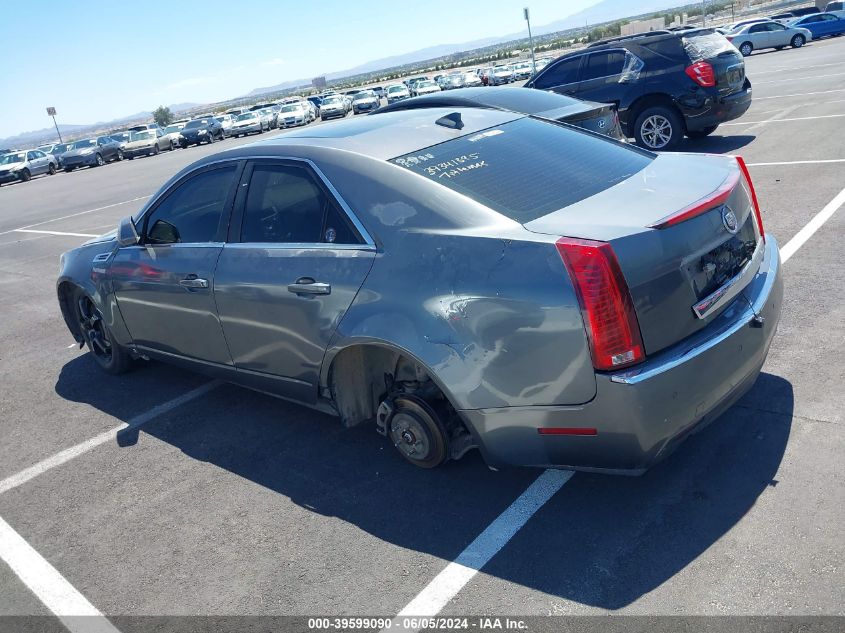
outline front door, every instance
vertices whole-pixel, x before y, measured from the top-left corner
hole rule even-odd
[[[217,314],[213,293],[215,267],[223,247],[238,165],[231,163],[202,170],[175,184],[139,221],[140,245],[119,248],[109,270],[120,311],[135,345],[140,348],[191,359],[231,365],[231,361]]]
[[[375,248],[363,229],[309,164],[302,161],[257,161],[245,170],[229,240],[222,252],[216,271],[214,292],[223,329],[235,366],[255,380],[260,380],[263,388],[300,401],[312,403],[316,400],[319,371],[325,351],[337,326],[354,299],[373,263]]]

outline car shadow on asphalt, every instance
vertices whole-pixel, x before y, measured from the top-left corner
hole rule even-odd
[[[760,496],[777,485],[776,476],[790,433],[793,405],[792,385],[780,377],[763,373],[747,396],[712,424],[689,438],[674,454],[641,477],[631,478],[579,473],[569,481],[484,568],[485,574],[574,602],[607,609],[623,608],[681,572],[728,532],[752,509]],[[286,498],[312,512],[341,519],[387,543],[451,561],[539,475],[536,469],[515,469],[493,472],[486,468],[477,451],[431,472],[408,466],[396,451],[367,424],[344,430],[334,417],[230,385],[223,385],[186,409],[156,418],[138,430],[119,433],[118,444],[131,451],[139,431],[180,449],[186,456],[209,463]],[[73,380],[72,396],[64,387],[76,371],[88,371],[90,365],[77,358],[63,367],[55,392],[111,413],[115,400],[107,379],[97,376],[88,381]],[[141,370],[149,383],[160,366],[152,364]],[[341,555],[349,542],[324,543]]]
[[[727,130],[723,133],[718,129],[714,134],[700,139],[685,139],[678,151],[687,152],[715,153],[719,154],[733,152],[748,145],[757,138],[753,135],[730,135]]]

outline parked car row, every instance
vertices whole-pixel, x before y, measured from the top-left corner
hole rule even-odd
[[[745,57],[757,50],[772,49],[780,50],[786,47],[799,48],[811,40],[845,34],[845,12],[842,8],[843,2],[833,2],[828,4],[825,11],[821,12],[814,6],[801,8],[763,18],[748,19],[721,27],[716,30],[725,36]]]

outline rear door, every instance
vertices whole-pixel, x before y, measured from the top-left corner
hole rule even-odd
[[[109,271],[119,308],[135,344],[139,347],[169,355],[231,366],[231,359],[226,346],[214,301],[214,270],[223,247],[235,186],[239,163],[231,162],[207,167],[193,173],[172,187],[144,216],[138,226],[141,244],[119,248],[111,263]]]
[[[29,167],[31,175],[36,175],[47,171],[47,162],[46,158],[40,158],[39,156],[40,152],[30,151],[27,154],[27,160],[29,163]]]
[[[586,55],[582,65],[580,79],[577,90],[577,96],[582,99],[595,101],[603,103],[619,103],[619,83],[625,63],[626,52],[623,48],[613,50],[606,50]]]
[[[772,46],[768,27],[766,23],[760,23],[749,26],[747,39],[748,39],[756,50],[767,48]]]
[[[578,91],[579,75],[583,57],[583,54],[564,58],[550,65],[545,69],[533,80],[526,84],[527,87],[551,91],[566,95],[573,95]]]
[[[374,261],[377,250],[350,210],[309,162],[294,160],[258,160],[248,165],[240,185],[235,217],[216,270],[214,292],[222,325],[236,368],[246,373],[264,389],[310,404],[316,401],[318,377],[324,353],[337,326],[355,297]]]

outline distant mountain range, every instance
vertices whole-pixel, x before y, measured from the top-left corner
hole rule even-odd
[[[109,121],[86,124],[59,124],[59,129],[63,140],[103,130],[113,129],[139,121],[148,121],[153,116],[151,111],[143,111],[134,114]],[[26,132],[0,140],[0,148],[23,148],[36,146],[42,144],[58,142],[55,127],[51,126],[38,130]],[[185,102],[168,106],[172,112],[176,113],[199,107],[202,104],[190,103]]]
[[[532,31],[535,36],[539,36],[593,24],[598,24],[631,16],[646,14],[678,6],[678,0],[634,0],[630,2],[621,2],[617,0],[602,0],[592,6],[560,20],[544,25],[532,27]],[[496,37],[492,37],[460,43],[446,44],[428,47],[411,52],[379,59],[342,71],[325,73],[326,80],[331,80],[434,59],[457,53],[524,38],[527,36],[527,30]],[[312,78],[303,78],[284,82],[277,85],[253,89],[246,96],[256,96],[304,85],[310,85]],[[522,18],[518,14],[515,19]]]

